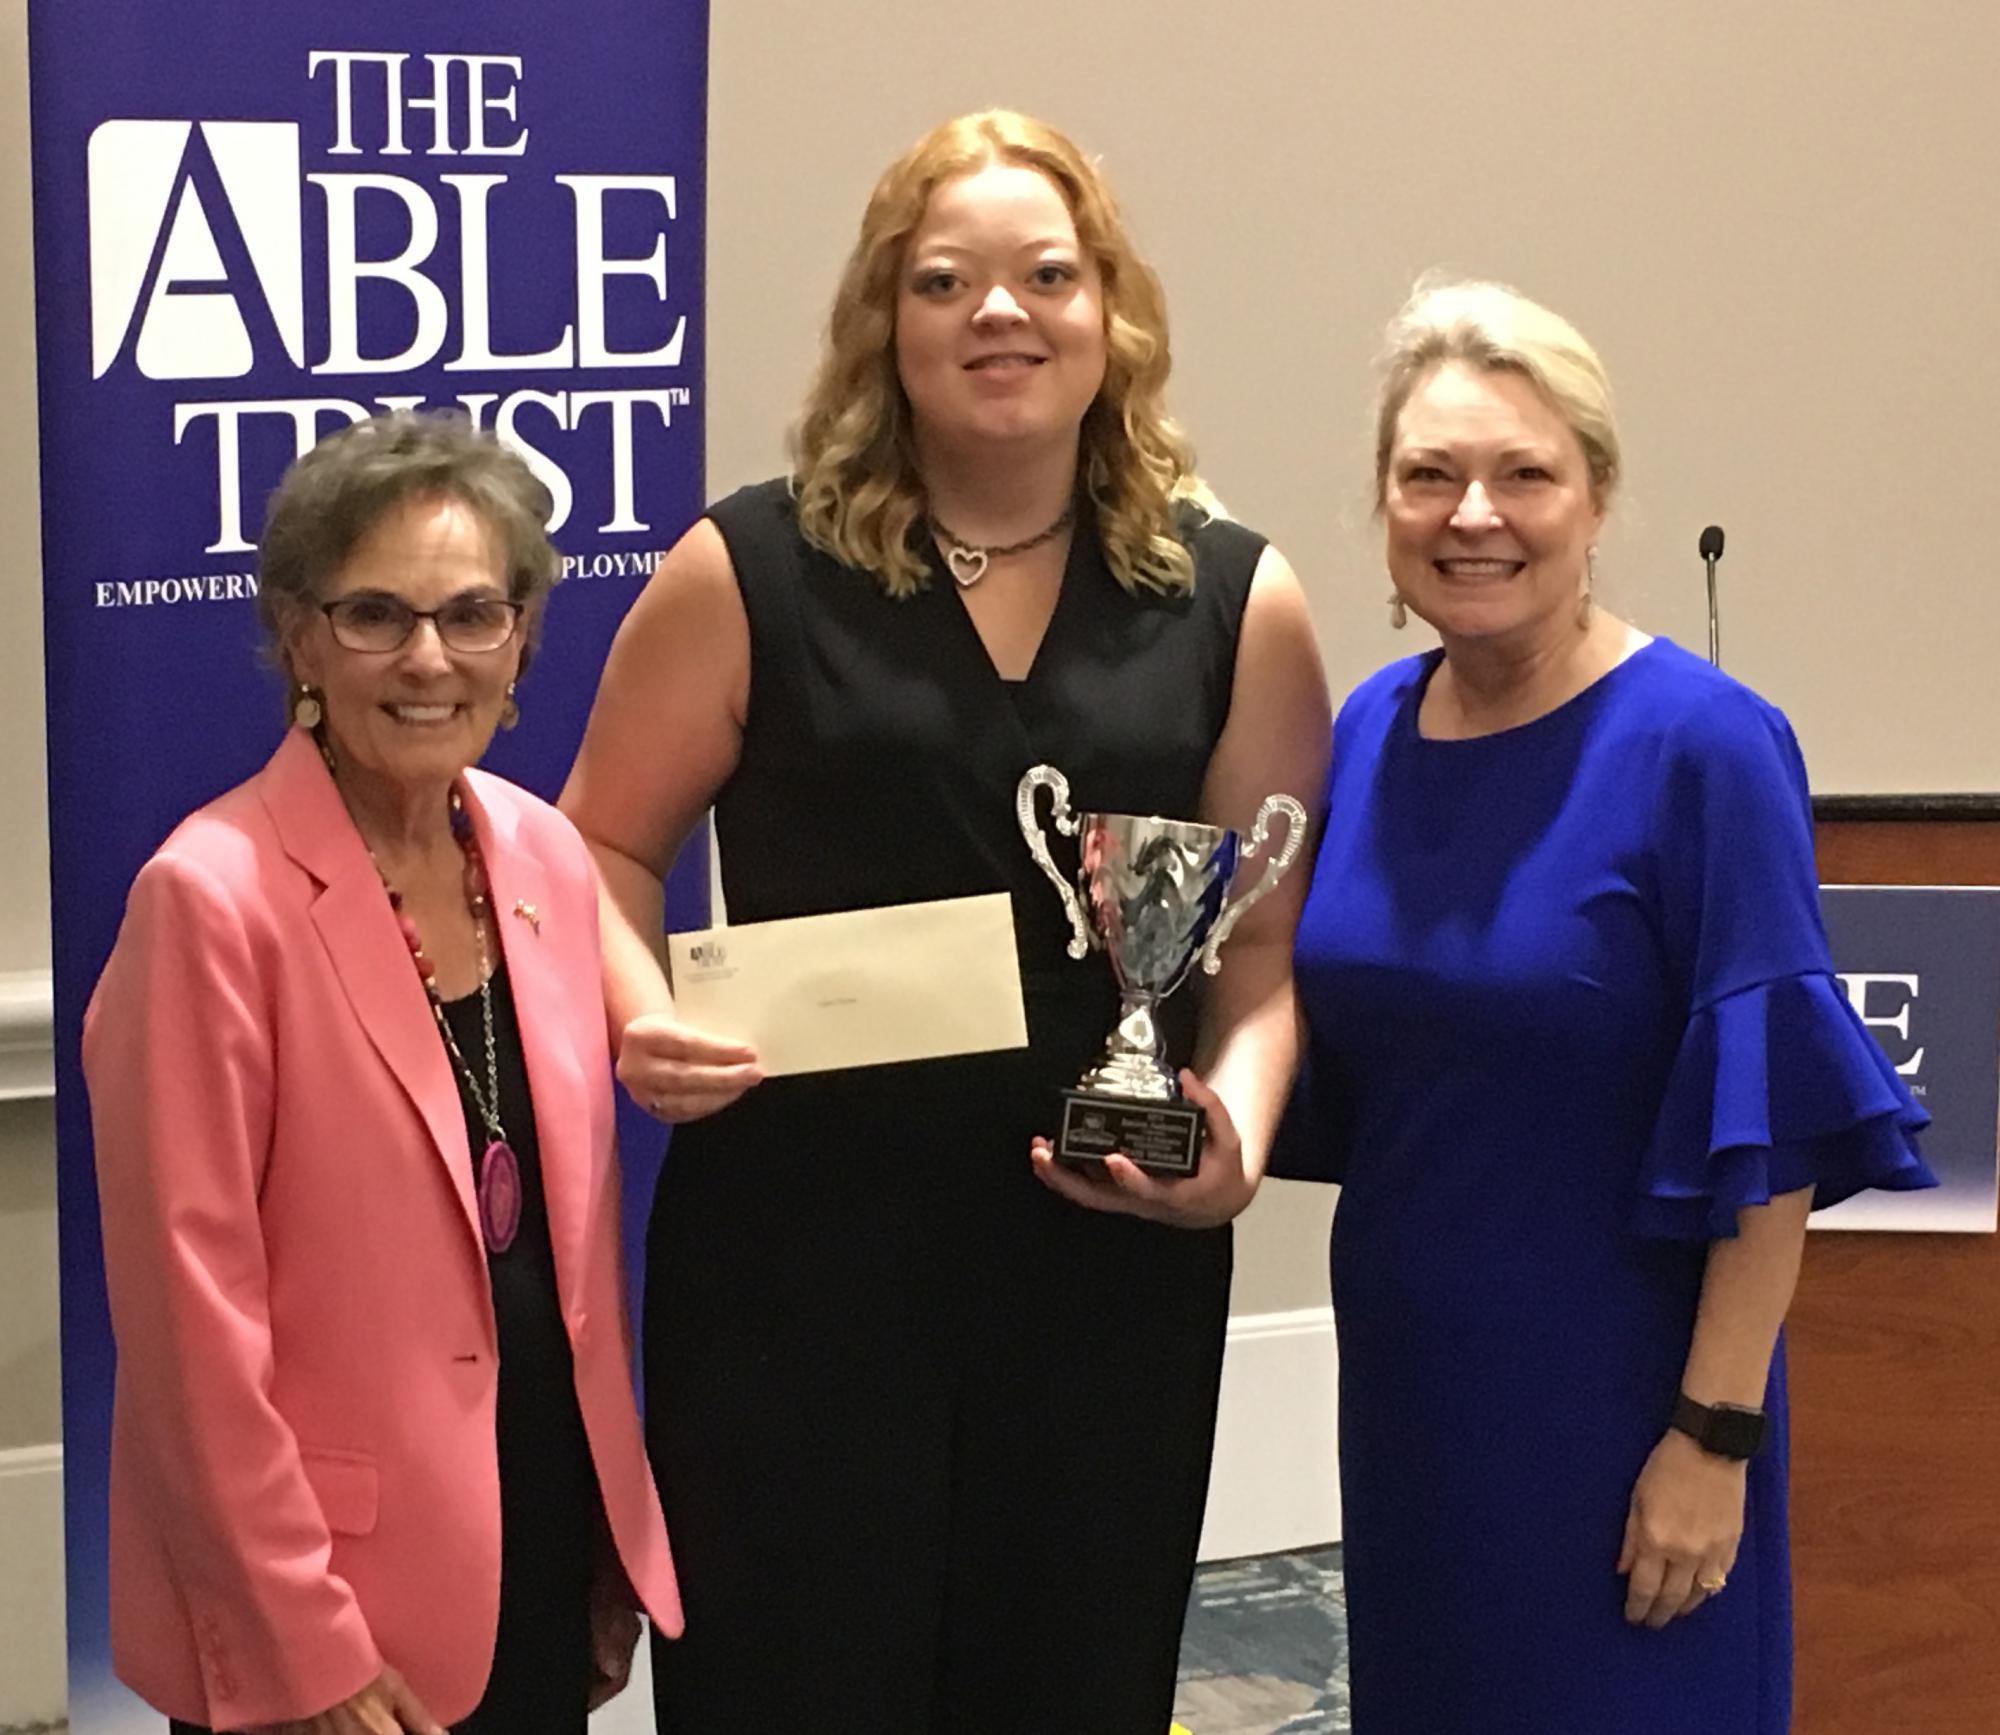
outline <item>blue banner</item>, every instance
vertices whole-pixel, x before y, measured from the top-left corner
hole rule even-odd
[[[90,1735],[159,1723],[109,1679],[104,1511],[112,1376],[87,1110],[78,1065],[78,1024],[138,867],[180,817],[258,768],[282,729],[281,682],[258,658],[253,551],[266,498],[288,462],[337,426],[389,407],[458,405],[522,450],[556,500],[551,530],[566,559],[535,667],[521,685],[522,726],[490,755],[492,768],[552,795],[574,754],[609,637],[657,556],[701,511],[707,15],[699,0],[490,0],[476,8],[424,0],[346,0],[338,7],[243,6],[230,0],[31,0],[29,15],[52,857],[72,1728]],[[671,892],[676,927],[705,921],[705,872],[697,861]],[[651,1177],[628,1174],[636,1202]]]
[[[1933,1121],[1921,1139],[1924,1158],[1940,1182],[1938,1189],[1904,1193],[1868,1192],[1813,1216],[1815,1228],[1993,1233],[2000,1218],[2000,1022],[2000,888],[1851,886],[1822,888],[1822,903],[1839,980],[1855,1010]]]

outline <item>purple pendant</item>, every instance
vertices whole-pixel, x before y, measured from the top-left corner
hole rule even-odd
[[[512,1246],[518,1231],[522,1205],[522,1193],[519,1166],[515,1153],[505,1141],[495,1139],[487,1146],[481,1162],[477,1192],[482,1231],[486,1246],[492,1253],[504,1253]]]

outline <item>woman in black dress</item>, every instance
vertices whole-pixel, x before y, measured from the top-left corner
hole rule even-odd
[[[623,1082],[677,1131],[653,1213],[646,1332],[651,1447],[688,1593],[688,1637],[654,1656],[660,1728],[671,1735],[830,1729],[1160,1735],[1170,1716],[1180,1627],[1203,1509],[1229,1286],[1229,1221],[1250,1200],[1295,1058],[1289,947],[1302,875],[1248,915],[1212,984],[1174,999],[1170,1048],[1209,1124],[1200,1173],[1159,1183],[1117,1158],[1089,1179],[1056,1167],[1035,1140],[1114,1022],[1117,998],[1103,960],[1069,961],[1065,917],[1023,846],[1013,813],[1017,780],[1038,761],[1064,769],[1079,807],[1248,823],[1265,794],[1322,788],[1328,704],[1299,584],[1275,549],[1218,514],[1161,402],[1169,363],[1162,300],[1097,173],[1066,138],[1022,116],[988,112],[938,127],[883,175],[841,284],[790,476],[725,499],[669,553],[618,637],[564,804],[594,848],[607,886],[608,979]],[[712,803],[729,916],[742,922],[1003,890],[1012,893],[1031,1043],[1024,1050],[762,1082],[754,1053],[678,1024],[659,959],[662,871]]]

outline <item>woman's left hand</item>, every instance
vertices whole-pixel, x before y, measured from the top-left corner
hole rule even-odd
[[[592,1676],[587,1708],[594,1711],[624,1690],[627,1684],[636,1647],[641,1634],[641,1620],[634,1606],[634,1597],[622,1570],[597,1573],[590,1594],[590,1621]]]
[[[1697,1609],[1711,1595],[1720,1594],[1736,1559],[1744,1525],[1747,1466],[1707,1453],[1687,1435],[1670,1429],[1652,1451],[1634,1488],[1617,1569],[1628,1581],[1625,1619],[1656,1629]]]
[[[1186,1099],[1204,1112],[1207,1137],[1194,1175],[1161,1179],[1148,1174],[1125,1156],[1114,1154],[1097,1166],[1102,1174],[1081,1172],[1057,1162],[1051,1141],[1040,1136],[1031,1141],[1031,1160],[1037,1177],[1054,1192],[1089,1209],[1134,1215],[1181,1228],[1210,1228],[1230,1221],[1247,1206],[1256,1189],[1246,1170],[1240,1138],[1224,1101],[1189,1069],[1178,1074]]]

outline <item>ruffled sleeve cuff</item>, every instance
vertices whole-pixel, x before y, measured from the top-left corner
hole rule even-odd
[[[1815,1208],[1834,1204],[1866,1188],[1913,1191],[1938,1185],[1917,1151],[1913,1136],[1929,1122],[1829,974],[1783,977],[1737,991],[1694,1011],[1686,1027],[1641,1174],[1636,1227],[1649,1236],[1705,1240],[1734,1236],[1737,1210],[1810,1186],[1815,1188]]]

